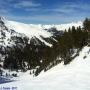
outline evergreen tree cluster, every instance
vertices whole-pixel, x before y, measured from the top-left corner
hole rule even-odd
[[[84,27],[84,31],[85,29],[88,33],[88,46],[90,46],[90,18],[86,18],[83,24]]]

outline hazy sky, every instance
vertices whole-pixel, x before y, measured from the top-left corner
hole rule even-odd
[[[5,16],[7,19],[12,20],[13,20],[26,23],[43,24],[55,24],[66,23],[71,22],[78,21],[82,20],[87,17],[90,17],[90,0],[0,0],[0,16]]]

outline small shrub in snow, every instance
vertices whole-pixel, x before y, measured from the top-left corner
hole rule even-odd
[[[84,56],[83,59],[87,58],[87,56]]]
[[[12,76],[14,77],[18,77],[16,76],[18,75],[13,73]]]

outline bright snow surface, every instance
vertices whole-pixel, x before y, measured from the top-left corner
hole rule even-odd
[[[21,23],[13,21],[5,21],[5,25],[10,29],[12,29],[19,33],[23,33],[24,34],[28,37],[29,37],[30,40],[32,37],[35,37],[39,39],[40,41],[46,43],[44,44],[51,47],[52,45],[48,43],[40,37],[43,36],[44,38],[48,38],[52,36],[53,35],[49,32],[48,32],[41,27],[41,25],[35,25],[29,24],[31,25],[27,24]]]
[[[78,57],[77,57],[68,65],[64,66],[63,63],[59,64],[46,72],[44,72],[42,71],[40,75],[36,77],[33,77],[29,75],[29,71],[21,75],[17,81],[4,84],[1,84],[0,87],[16,87],[18,88],[14,90],[90,90],[90,47],[87,47],[87,46],[83,48]],[[82,57],[86,56],[86,58],[85,59]],[[12,90],[11,88],[10,90]]]
[[[69,23],[67,24],[53,25],[55,24],[49,25],[35,24],[26,24],[14,21],[8,21],[8,19],[5,23],[7,27],[16,31],[20,33],[23,33],[30,37],[30,38],[34,36],[39,37],[41,35],[44,37],[50,37],[51,36],[50,32],[48,32],[45,30],[43,29],[49,29],[53,27],[54,27],[58,30],[63,30],[67,29],[68,31],[69,27],[71,28],[73,26],[77,27],[82,26],[82,22],[81,21]]]

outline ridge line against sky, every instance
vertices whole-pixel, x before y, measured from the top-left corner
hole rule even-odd
[[[0,16],[3,16],[10,20],[13,20],[25,23],[42,24],[56,24],[67,23],[71,22],[78,21],[82,20],[87,17],[90,17],[90,0],[0,0]]]

